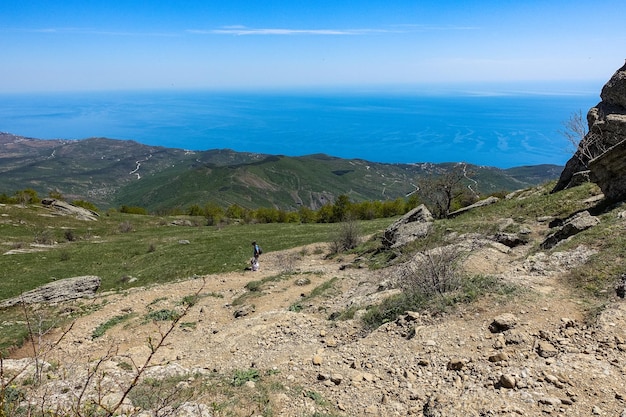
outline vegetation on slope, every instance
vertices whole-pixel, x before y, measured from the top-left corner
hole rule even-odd
[[[569,270],[564,279],[572,290],[579,293],[588,301],[587,309],[592,314],[604,304],[607,297],[612,295],[614,286],[626,269],[626,238],[623,233],[624,224],[618,213],[623,210],[623,204],[606,207],[594,197],[601,192],[596,185],[589,183],[551,195],[554,183],[520,192],[515,198],[505,199],[495,204],[467,212],[457,217],[437,220],[428,238],[418,240],[402,248],[391,251],[386,250],[378,243],[363,248],[363,256],[369,255],[371,264],[377,268],[410,261],[417,253],[427,254],[431,258],[427,268],[410,270],[403,278],[403,293],[390,298],[380,305],[372,306],[364,318],[367,326],[376,327],[409,311],[430,311],[436,314],[459,302],[469,302],[484,294],[509,295],[517,290],[490,276],[468,276],[461,266],[464,255],[453,249],[428,254],[429,250],[450,244],[450,236],[467,234],[494,235],[500,231],[499,227],[504,219],[512,219],[513,223],[504,231],[515,233],[536,223],[538,218],[544,218],[557,224],[580,211],[587,210],[600,218],[600,224],[576,235],[547,251],[548,255],[555,252],[571,250],[582,245],[597,252],[582,266]],[[531,254],[540,251],[539,246],[544,237],[539,236],[530,249]]]
[[[459,164],[386,164],[316,155],[298,157],[276,156],[220,150],[197,152],[143,145],[135,142],[96,138],[78,141],[47,141],[17,137],[9,134],[0,134],[0,172],[3,178],[1,193],[12,194],[18,190],[30,188],[44,196],[57,191],[71,200],[87,200],[105,209],[122,205],[143,207],[152,212],[162,212],[187,207],[193,204],[203,205],[211,202],[225,207],[234,204],[250,209],[261,207],[273,207],[285,210],[293,210],[303,207],[316,209],[342,195],[348,195],[353,201],[380,200],[393,200],[413,192],[423,178],[450,170]],[[471,185],[481,195],[513,190],[535,185],[557,177],[561,167],[551,166],[523,167],[504,170],[491,167],[467,165],[468,177],[466,185]]]

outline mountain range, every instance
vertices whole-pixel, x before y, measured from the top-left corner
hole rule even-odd
[[[344,159],[321,154],[294,157],[290,156],[241,152],[225,149],[197,151],[146,145],[134,141],[99,138],[76,140],[45,140],[0,133],[0,193],[10,194],[30,187],[41,195],[59,191],[67,200],[88,200],[102,209],[121,205],[140,206],[152,211],[168,210],[213,202],[225,207],[235,204],[248,208],[269,207],[290,210],[303,206],[315,209],[343,194],[354,201],[395,199],[409,195],[416,190],[421,179],[456,168],[460,163],[429,163],[399,164],[379,163],[356,159]],[[556,165],[523,166],[505,169],[465,164],[464,168],[468,173],[468,185],[481,195],[535,186],[558,177],[564,167]]]

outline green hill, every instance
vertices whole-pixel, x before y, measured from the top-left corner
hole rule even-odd
[[[43,140],[21,137],[5,133],[0,135],[0,173],[3,179],[0,191],[9,195],[19,190],[31,188],[43,195],[57,190],[69,200],[80,199],[91,201],[101,208],[124,205],[144,207],[153,211],[187,207],[192,204],[216,203],[224,207],[234,204],[249,208],[272,207],[287,210],[305,206],[315,209],[343,194],[347,195],[354,201],[395,199],[412,193],[423,178],[445,172],[455,167],[457,163],[384,164],[355,159],[343,159],[321,154],[295,157],[237,152],[225,149],[199,152],[145,145],[132,141],[92,138],[78,141],[60,140]],[[562,167],[551,165],[543,165],[505,169],[491,167],[466,165],[468,187],[482,195],[500,191],[509,191],[536,185],[558,177]]]

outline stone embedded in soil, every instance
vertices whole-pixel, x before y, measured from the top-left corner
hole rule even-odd
[[[510,313],[505,313],[494,318],[493,322],[490,324],[489,329],[492,333],[499,333],[511,329],[515,327],[518,321],[517,317]]]
[[[558,354],[558,350],[550,343],[542,340],[543,341],[539,341],[537,349],[537,353],[543,358],[549,358],[554,357]]]
[[[515,388],[516,384],[516,380],[514,376],[506,374],[502,374],[500,378],[500,383],[502,387],[510,389]]]

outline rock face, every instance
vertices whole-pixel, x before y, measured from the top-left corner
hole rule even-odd
[[[426,236],[432,227],[433,217],[429,210],[422,204],[407,213],[395,222],[385,230],[382,240],[383,245],[388,248],[392,248],[399,247],[419,238]]]
[[[71,215],[75,216],[79,219],[84,220],[88,220],[92,221],[97,219],[99,216],[96,212],[80,207],[71,204],[64,201],[59,200],[51,198],[46,198],[42,200],[42,205],[53,209],[58,213],[62,215]]]
[[[626,174],[626,164],[622,163],[624,153],[624,144],[620,145],[626,138],[626,65],[623,65],[604,86],[601,93],[601,102],[589,110],[587,117],[589,131],[580,143],[577,151],[567,163],[557,183],[552,192],[556,192],[573,186],[572,181],[577,173],[590,169],[590,179],[598,184],[609,200],[620,200],[624,198],[625,194],[624,186],[616,186],[622,176]]]
[[[552,233],[542,242],[541,247],[544,249],[549,249],[557,245],[561,241],[592,227],[600,223],[597,217],[591,216],[588,211],[583,211],[565,221],[556,231]]]
[[[622,201],[626,199],[626,181],[622,180],[626,177],[626,139],[611,148],[600,156],[590,161],[589,165],[590,171],[590,179],[600,187],[608,201]],[[626,114],[623,121],[626,122]]]
[[[481,200],[471,205],[462,208],[453,212],[449,213],[448,217],[454,217],[458,215],[474,209],[477,208],[497,203],[499,200],[499,198],[492,196],[482,200]]]
[[[0,308],[10,307],[23,302],[27,304],[40,303],[54,303],[93,296],[101,284],[101,279],[96,276],[80,276],[57,281],[45,285],[30,291],[24,293],[20,296],[8,299],[0,303]]]

